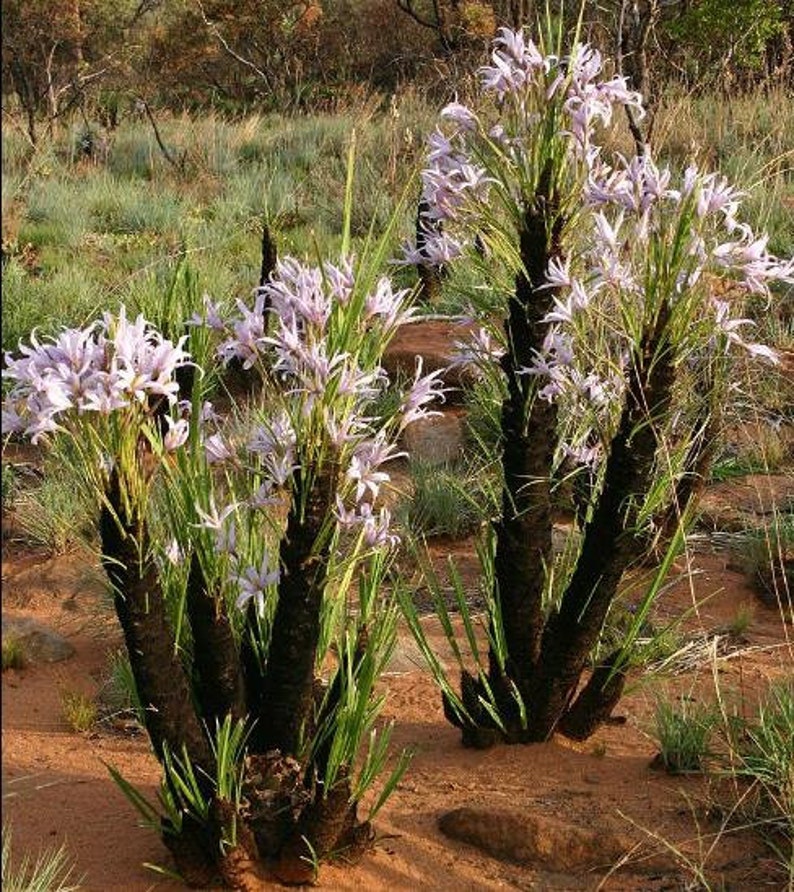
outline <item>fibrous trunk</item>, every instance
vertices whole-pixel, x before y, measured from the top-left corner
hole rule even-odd
[[[127,516],[117,473],[113,472],[107,493],[108,505],[103,507],[100,522],[103,564],[114,590],[114,604],[123,632],[137,689],[144,711],[145,724],[157,757],[162,760],[166,745],[174,754],[180,754],[184,745],[192,762],[213,775],[213,757],[193,704],[189,679],[174,646],[173,633],[169,625],[157,568],[149,556],[148,530],[144,522],[131,519]]]
[[[328,499],[318,483],[313,486],[302,517],[299,507],[300,471],[296,471],[295,493],[280,551],[281,576],[264,681],[262,702],[265,712],[259,730],[254,732],[259,750],[277,749],[284,755],[297,755],[302,734],[313,708],[314,673],[320,629],[326,566],[325,555],[316,553],[315,548],[328,508]]]
[[[612,441],[606,467],[603,487],[589,523],[585,527],[581,552],[558,612],[550,617],[544,632],[540,658],[528,692],[531,709],[527,735],[530,740],[545,740],[551,736],[571,703],[582,672],[596,643],[608,611],[624,573],[644,548],[645,538],[637,526],[639,510],[650,482],[657,449],[658,421],[667,414],[674,378],[674,371],[663,343],[668,311],[663,307],[652,330],[646,333],[631,370],[627,397],[617,432]]]
[[[521,252],[524,269],[517,278],[515,295],[510,299],[506,333],[509,347],[502,361],[507,380],[508,395],[503,404],[501,421],[503,448],[502,462],[504,475],[502,515],[496,529],[496,596],[500,602],[509,657],[508,672],[517,682],[527,680],[537,660],[542,630],[542,604],[545,576],[552,554],[551,483],[557,421],[557,405],[537,397],[535,382],[520,370],[529,368],[542,349],[547,327],[542,321],[553,305],[554,289],[543,289],[549,259],[559,256],[558,238],[561,221],[554,219],[554,208],[548,202],[526,212],[521,239]]]

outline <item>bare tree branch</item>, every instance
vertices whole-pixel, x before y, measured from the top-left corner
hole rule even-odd
[[[242,56],[233,49],[225,39],[217,26],[208,18],[201,2],[198,2],[198,6],[201,12],[202,18],[205,24],[220,43],[225,51],[234,59],[256,73],[258,77],[262,80],[271,92],[275,92],[270,76],[262,69],[250,60]]]

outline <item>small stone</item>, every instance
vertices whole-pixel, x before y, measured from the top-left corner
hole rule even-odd
[[[14,639],[20,643],[26,658],[31,661],[50,663],[58,662],[71,658],[75,653],[75,647],[62,636],[35,620],[27,617],[12,616],[3,612],[2,617],[2,640]]]

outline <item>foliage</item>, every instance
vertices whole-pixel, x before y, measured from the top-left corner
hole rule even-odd
[[[81,887],[73,883],[71,879],[74,869],[63,845],[57,849],[47,849],[39,853],[35,862],[31,862],[29,855],[25,854],[18,864],[12,867],[12,832],[9,825],[4,823],[2,833],[2,878],[3,888],[13,892],[77,892]]]
[[[37,145],[42,123],[51,131],[74,114],[80,118],[77,154],[86,161],[101,160],[109,145],[108,137],[125,117],[138,116],[156,124],[159,110],[203,109],[238,115],[253,111],[323,111],[358,104],[372,91],[391,94],[407,83],[427,94],[449,96],[449,80],[473,66],[500,24],[516,29],[528,26],[537,40],[543,27],[539,8],[525,0],[422,0],[298,0],[288,3],[218,0],[197,4],[183,0],[167,3],[127,0],[42,3],[4,0],[3,94],[13,93],[25,118],[28,143]],[[643,46],[656,82],[684,80],[694,88],[717,80],[732,89],[769,78],[791,83],[791,65],[786,53],[794,22],[780,0],[700,0],[694,3],[637,4],[657,28]],[[562,4],[553,14],[566,30],[574,31],[578,13],[586,32],[605,49],[617,43],[621,4]],[[157,151],[169,154],[167,139]]]
[[[445,465],[413,461],[410,465],[410,473],[413,487],[407,511],[407,522],[414,533],[427,536],[449,536],[453,538],[460,538],[475,531],[481,523],[489,519],[495,500],[494,488],[488,478],[486,469],[461,462]]]
[[[654,740],[658,743],[660,760],[666,771],[672,774],[698,772],[704,769],[705,761],[710,754],[709,742],[716,720],[715,709],[696,704],[692,698],[682,697],[678,708],[666,700],[661,699],[656,703]]]
[[[81,490],[75,476],[66,470],[70,465],[51,459],[45,467],[41,481],[35,487],[25,488],[17,497],[15,509],[16,522],[23,537],[34,547],[44,549],[49,555],[60,555],[81,547],[85,548],[91,537],[94,504]]]
[[[132,713],[141,726],[145,726],[145,718],[138,694],[130,661],[126,651],[122,649],[114,653],[110,658],[107,676],[104,681],[102,689],[98,698],[104,712],[112,717],[123,713]]]
[[[719,721],[715,729],[721,746],[715,748],[716,761],[712,771],[730,783],[721,785],[714,804],[726,814],[725,823],[727,827],[751,827],[759,834],[781,866],[789,885],[794,878],[794,709],[794,679],[787,673],[770,685],[755,709],[748,710],[745,704],[732,704],[728,698],[720,696]]]
[[[95,701],[90,697],[78,691],[64,689],[60,695],[61,709],[64,719],[73,731],[80,733],[90,730],[97,720],[98,710]]]
[[[719,77],[739,78],[762,69],[767,60],[766,55],[768,47],[785,33],[785,21],[783,8],[777,0],[701,0],[686,7],[666,24],[664,29],[675,42],[678,57],[684,65],[691,82],[706,81]]]
[[[792,616],[792,585],[794,581],[792,562],[794,551],[794,518],[791,511],[775,511],[770,523],[762,528],[749,530],[736,536],[731,545],[735,563],[746,573],[762,600],[770,606],[779,608],[782,616]]]
[[[4,635],[2,641],[2,670],[13,669],[22,669],[26,667],[28,660],[23,642],[18,638],[12,635]]]

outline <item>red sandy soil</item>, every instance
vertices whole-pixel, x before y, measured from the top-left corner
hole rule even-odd
[[[636,684],[618,707],[626,723],[607,727],[581,746],[558,739],[545,745],[498,747],[483,752],[463,749],[457,732],[445,722],[436,690],[411,641],[404,636],[383,686],[387,694],[384,718],[395,720],[394,748],[410,747],[416,753],[408,773],[376,820],[378,843],[357,867],[325,866],[319,883],[328,890],[449,890],[612,890],[616,892],[695,889],[685,858],[700,865],[718,888],[783,890],[785,881],[769,852],[750,831],[719,834],[720,822],[707,814],[705,803],[721,796],[698,777],[671,776],[650,767],[657,749],[648,734],[656,696],[663,689],[700,699],[713,697],[713,663],[706,659],[697,668],[661,683]],[[87,574],[84,559],[71,555],[49,560],[5,541],[3,609],[40,620],[65,635],[76,648],[76,656],[59,664],[39,664],[3,673],[3,818],[12,825],[15,856],[65,842],[86,890],[167,890],[185,888],[142,867],[144,862],[168,865],[168,854],[155,834],[137,826],[137,816],[111,780],[104,763],[111,764],[153,798],[160,771],[143,734],[122,730],[106,720],[84,735],[70,731],[61,713],[60,692],[65,689],[96,695],[107,672],[108,657],[121,643],[98,576]],[[754,612],[740,649],[715,665],[722,694],[749,709],[770,679],[792,669],[792,631],[779,612],[759,604],[741,574],[727,569],[724,555],[705,553],[693,556],[698,573],[666,593],[659,609],[663,617],[672,617],[705,600],[686,627],[714,632],[728,625],[745,605]],[[535,865],[509,863],[442,835],[436,824],[441,814],[462,806],[484,807],[545,820],[558,819],[583,828],[614,830],[643,845],[626,866],[607,877],[608,863],[601,872],[551,872]],[[458,542],[438,552],[453,551],[468,570],[471,544]],[[443,643],[434,620],[427,620],[443,654]],[[666,851],[665,841],[683,852],[678,858]],[[656,858],[643,866],[640,857],[656,852]]]

